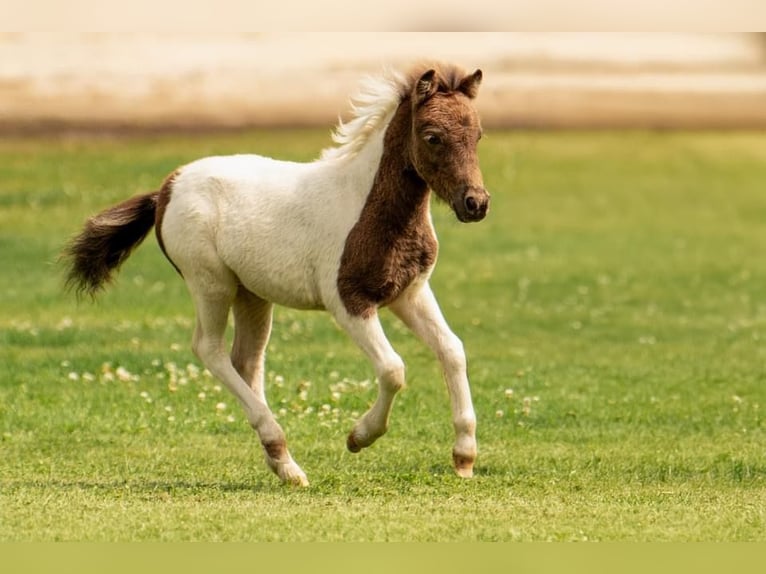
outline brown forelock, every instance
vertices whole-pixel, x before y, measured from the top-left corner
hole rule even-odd
[[[162,234],[162,223],[167,206],[171,198],[174,181],[181,170],[176,170],[167,177],[158,193],[157,200],[157,206],[155,218],[155,230],[158,243],[164,254],[179,274],[182,275],[180,270],[171,259],[166,251]]]
[[[438,91],[447,93],[459,91],[461,87],[461,83],[469,76],[461,67],[451,64],[439,62],[424,62],[412,67],[407,75],[406,88],[408,96],[422,75],[429,70],[435,70],[435,79]]]
[[[393,301],[417,277],[432,267],[436,259],[438,245],[430,224],[428,186],[409,165],[412,110],[409,96],[405,96],[396,111],[384,135],[384,149],[373,184],[359,218],[347,237],[338,273],[337,285],[341,299],[350,315],[371,316],[377,307]]]

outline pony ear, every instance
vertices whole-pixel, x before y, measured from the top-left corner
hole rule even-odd
[[[483,75],[482,70],[478,69],[473,73],[462,80],[458,88],[459,92],[460,91],[470,98],[475,98],[477,94],[479,85],[480,85]]]
[[[434,69],[430,69],[422,75],[416,84],[415,91],[415,101],[416,105],[423,102],[432,96],[438,90],[438,83],[436,79],[436,72]]]

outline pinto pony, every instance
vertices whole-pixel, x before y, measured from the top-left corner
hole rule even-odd
[[[430,212],[431,191],[448,204],[462,223],[483,220],[489,205],[476,152],[482,130],[473,102],[483,75],[479,69],[469,75],[452,65],[442,65],[409,74],[369,80],[355,101],[353,119],[338,126],[332,137],[337,146],[323,151],[319,159],[309,163],[285,162],[255,155],[207,157],[183,166],[169,176],[158,191],[134,197],[92,217],[63,253],[68,262],[68,284],[81,293],[96,294],[154,226],[162,251],[186,281],[198,315],[191,347],[203,364],[236,396],[260,439],[268,466],[286,483],[308,486],[307,477],[289,454],[284,433],[268,407],[264,389],[265,348],[271,333],[273,304],[300,309],[326,309],[373,363],[378,382],[378,396],[369,410],[356,422],[347,439],[348,450],[356,453],[386,433],[394,397],[405,383],[404,363],[387,340],[378,317],[378,309],[386,306],[432,349],[442,365],[451,404],[456,440],[452,451],[455,470],[460,477],[471,477],[477,453],[475,414],[471,399],[463,344],[446,324],[428,281],[436,261],[438,245]],[[224,335],[232,308],[235,326],[233,348],[228,352]]]

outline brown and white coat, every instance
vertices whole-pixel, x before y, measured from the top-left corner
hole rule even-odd
[[[405,384],[404,363],[388,342],[378,318],[378,308],[387,306],[434,351],[442,365],[451,401],[456,438],[452,458],[457,474],[470,477],[477,452],[475,433],[476,419],[470,395],[463,345],[446,324],[428,282],[439,248],[430,215],[430,192],[450,205],[460,221],[479,221],[486,215],[489,202],[479,168],[476,147],[482,131],[473,103],[481,78],[480,70],[468,75],[452,65],[418,69],[408,77],[389,77],[368,81],[358,98],[353,120],[339,126],[333,138],[339,146],[327,150],[313,163],[294,163],[253,155],[206,157],[176,170],[159,191],[134,198],[94,216],[69,246],[70,281],[83,291],[96,293],[154,225],[163,251],[186,281],[198,314],[192,347],[202,362],[239,400],[264,447],[267,463],[284,482],[306,485],[306,476],[287,451],[285,435],[268,408],[264,388],[264,361],[274,303],[300,309],[326,309],[372,361],[379,383],[379,397],[348,434],[347,447],[356,453],[386,432],[394,396]],[[235,339],[230,353],[224,345],[229,310],[234,309]]]

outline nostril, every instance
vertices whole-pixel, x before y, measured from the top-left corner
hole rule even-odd
[[[477,200],[472,196],[467,196],[464,201],[466,209],[470,213],[474,213],[478,210],[479,206]]]

